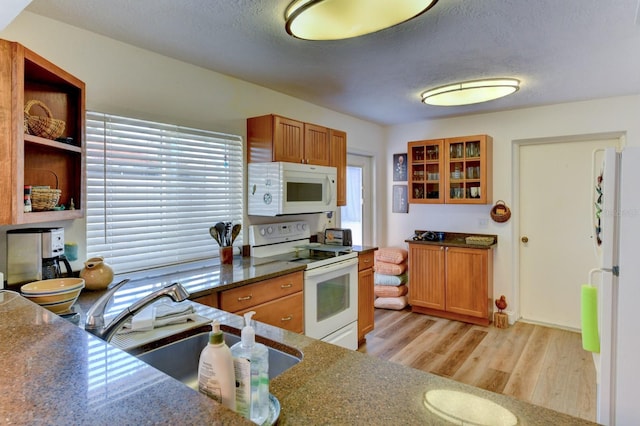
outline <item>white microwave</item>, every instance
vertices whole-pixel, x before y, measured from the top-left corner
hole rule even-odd
[[[284,162],[248,163],[248,215],[265,216],[275,216],[293,214],[316,213],[336,210],[336,191],[337,169],[332,167]]]

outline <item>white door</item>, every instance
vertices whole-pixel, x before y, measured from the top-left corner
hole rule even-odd
[[[349,154],[347,157],[347,205],[340,207],[339,211],[340,215],[340,226],[352,229],[352,239],[354,245],[373,245],[373,218],[371,186],[372,188],[371,157],[359,155]]]
[[[592,176],[592,153],[594,149],[617,146],[619,141],[611,139],[522,145],[519,152],[520,162],[520,220],[520,311],[523,319],[572,329],[580,330],[580,287],[586,282],[588,271],[599,265],[592,242],[592,213],[591,204],[593,187]]]

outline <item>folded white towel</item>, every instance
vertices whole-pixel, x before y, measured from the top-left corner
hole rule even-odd
[[[169,303],[165,302],[152,305],[155,309],[155,318],[165,318],[170,316],[174,316],[186,314],[196,312],[193,306],[188,300],[187,302],[173,303]]]
[[[195,310],[189,301],[178,303],[168,303],[164,302],[148,306],[124,324],[122,329],[117,333],[121,334],[139,331],[149,331],[155,328],[173,324],[182,323],[190,320],[195,321],[196,317]]]

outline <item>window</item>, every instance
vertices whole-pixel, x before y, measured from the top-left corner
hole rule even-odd
[[[102,255],[118,274],[209,258],[218,256],[217,244],[209,234],[209,228],[218,222],[243,223],[243,146],[241,137],[87,111],[86,159],[87,177],[87,253],[89,257]],[[242,245],[242,235],[238,235],[235,245]]]

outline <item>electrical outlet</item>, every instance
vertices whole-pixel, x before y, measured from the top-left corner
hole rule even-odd
[[[488,219],[486,218],[479,218],[478,221],[478,227],[483,229],[488,227]]]

